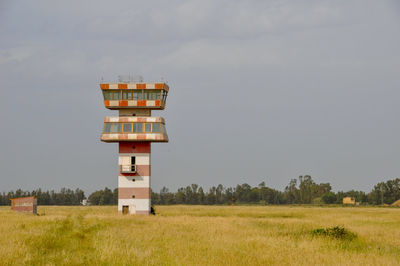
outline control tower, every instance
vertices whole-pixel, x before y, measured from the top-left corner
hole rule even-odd
[[[161,117],[151,117],[151,110],[162,110],[165,108],[167,95],[170,87],[164,82],[156,83],[136,82],[119,78],[119,82],[115,83],[101,83],[100,87],[103,93],[105,107],[111,110],[118,110],[119,116],[108,116],[104,118],[104,124],[103,131],[101,135],[101,141],[106,142],[117,142],[119,147],[118,168],[118,212],[124,214],[142,214],[146,215],[150,214],[151,206],[151,142],[168,142],[168,138],[165,126],[165,120]]]

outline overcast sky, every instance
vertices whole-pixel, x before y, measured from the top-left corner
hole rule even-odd
[[[88,192],[107,187],[117,187],[117,144],[100,142],[104,116],[118,113],[104,108],[99,83],[101,79],[115,81],[120,74],[139,74],[149,81],[166,79],[170,87],[166,110],[152,113],[165,118],[170,143],[152,144],[152,188],[156,191],[167,185],[171,190],[194,183],[207,187],[221,183],[229,187],[243,182],[255,186],[264,180],[269,187],[283,190],[291,178],[309,174],[317,182],[330,182],[335,191],[354,189],[368,191],[378,182],[400,176],[400,5],[398,1],[354,0],[310,1],[213,0],[183,1],[13,1],[1,0],[0,5],[0,76],[1,83],[0,192],[15,189],[58,189],[62,187],[81,188]]]

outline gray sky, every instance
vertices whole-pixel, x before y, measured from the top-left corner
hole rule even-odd
[[[118,114],[104,108],[98,84],[101,78],[116,80],[118,74],[140,74],[147,80],[158,80],[162,77],[169,81],[170,89],[166,109],[152,114],[165,117],[170,143],[152,145],[152,188],[157,191],[164,185],[172,189],[194,183],[207,187],[220,183],[230,186],[246,182],[252,185],[265,181],[269,187],[283,189],[291,179],[308,173],[318,182],[330,182],[335,190],[359,189],[368,191],[379,181],[399,177],[400,167],[400,89],[400,4],[395,1],[360,0],[304,1],[215,0],[183,1],[0,1],[0,73],[2,101],[0,108],[1,127],[0,136],[0,191],[15,189],[79,187],[89,192],[106,187],[117,187],[117,145],[99,142],[104,116]]]

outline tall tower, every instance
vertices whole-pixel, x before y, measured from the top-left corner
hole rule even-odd
[[[168,138],[165,126],[165,120],[161,117],[151,117],[151,110],[162,110],[165,108],[167,95],[170,87],[165,83],[155,83],[135,82],[130,79],[125,80],[120,77],[118,83],[101,83],[100,87],[103,93],[105,107],[111,110],[118,110],[120,116],[109,116],[105,117],[103,131],[100,139],[105,142],[117,142],[119,147],[118,170],[118,212],[125,214],[150,214],[151,204],[151,142],[168,142]]]

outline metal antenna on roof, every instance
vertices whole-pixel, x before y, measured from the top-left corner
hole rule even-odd
[[[131,83],[129,82],[138,83],[142,83],[143,81],[143,77],[140,75],[132,75],[128,74],[130,75],[118,75],[118,82],[125,83]]]

